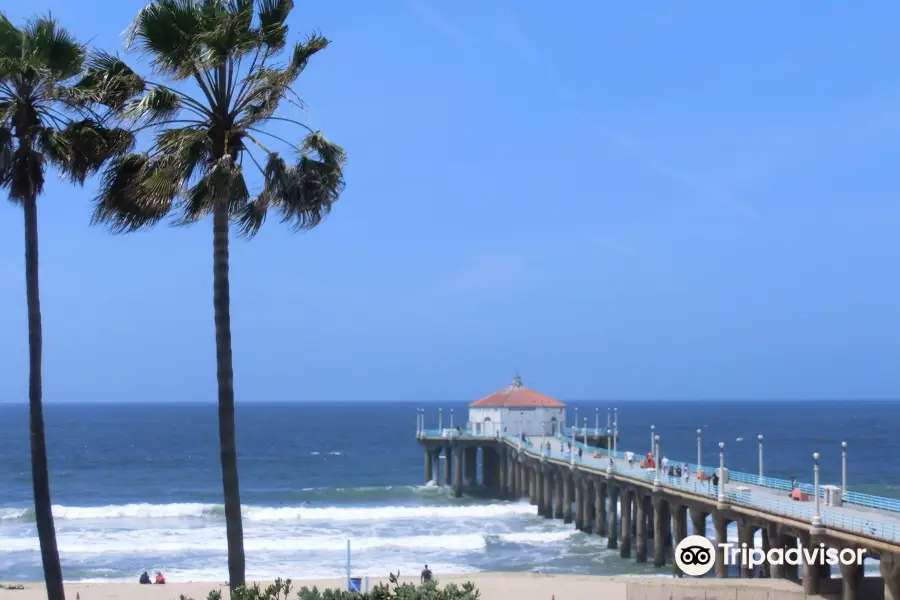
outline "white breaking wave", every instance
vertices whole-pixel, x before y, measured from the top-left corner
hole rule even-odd
[[[503,534],[497,536],[498,540],[509,543],[532,544],[541,544],[564,541],[580,533],[573,528],[568,530],[549,532],[527,532]]]
[[[155,535],[152,531],[120,534],[111,533],[95,536],[89,541],[78,535],[59,535],[58,544],[61,553],[75,555],[113,554],[118,555],[175,555],[190,552],[226,552],[228,547],[223,533],[215,536]],[[437,550],[453,552],[480,552],[485,550],[486,544],[485,536],[481,534],[461,534],[463,535],[416,536],[389,538],[378,537],[351,539],[352,552],[390,549],[413,550]],[[246,552],[321,552],[326,551],[345,552],[347,541],[338,536],[324,536],[302,537],[279,536],[270,538],[250,538],[243,540]],[[38,552],[39,547],[37,538],[10,538],[0,538],[0,547],[6,552]]]
[[[451,506],[323,507],[319,508],[299,507],[265,507],[245,506],[241,511],[247,521],[380,521],[387,520],[493,518],[516,515],[536,515],[536,507],[525,503],[502,504]],[[197,518],[216,516],[223,518],[221,505],[194,503],[176,503],[172,504],[134,504],[88,507],[52,506],[55,519],[66,520]],[[20,519],[30,513],[29,509],[5,508],[0,510],[0,519]]]
[[[296,521],[300,520],[319,521],[370,521],[397,520],[491,518],[515,515],[536,515],[537,507],[524,503],[502,504],[455,506],[397,506],[375,507],[327,507],[319,508],[297,507],[263,508],[250,508],[244,513],[248,521]]]

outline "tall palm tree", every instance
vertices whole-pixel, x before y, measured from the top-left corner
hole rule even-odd
[[[24,216],[26,295],[28,313],[30,438],[35,516],[49,600],[64,600],[63,582],[52,511],[42,404],[42,324],[39,293],[39,275],[37,213],[37,198],[42,194],[47,161],[55,166],[73,182],[83,183],[86,177],[100,168],[101,163],[117,151],[126,151],[132,135],[124,130],[103,128],[100,120],[76,118],[86,114],[67,97],[64,85],[81,72],[86,52],[68,32],[49,18],[31,19],[21,29],[14,26],[5,15],[0,14],[0,186],[7,190],[10,201],[23,207]]]
[[[292,0],[208,0],[152,0],[139,13],[126,35],[126,46],[150,58],[156,80],[145,80],[116,56],[100,53],[91,57],[84,78],[77,86],[84,100],[102,104],[133,124],[135,133],[149,128],[155,135],[146,152],[127,154],[111,161],[104,172],[96,201],[95,220],[118,232],[135,231],[155,224],[172,213],[176,224],[193,223],[211,214],[213,231],[213,299],[215,318],[220,451],[228,548],[229,581],[232,591],[245,583],[245,564],[235,434],[229,279],[229,222],[233,222],[241,236],[255,236],[271,209],[296,230],[311,229],[323,220],[343,188],[344,151],[299,121],[276,113],[281,103],[302,107],[302,102],[292,88],[313,55],[329,45],[325,38],[312,34],[285,52],[287,42],[286,20],[293,7]],[[297,157],[290,164],[270,145],[282,144]],[[297,126],[296,137],[283,130]],[[277,135],[266,127],[278,123]]]

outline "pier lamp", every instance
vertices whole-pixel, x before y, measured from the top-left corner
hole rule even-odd
[[[660,437],[657,433],[654,438],[655,444],[655,452],[654,456],[655,464],[655,477],[653,482],[654,488],[659,488],[660,484],[660,471],[661,467],[659,457],[660,459]]]
[[[842,486],[841,488],[842,500],[846,497],[847,481],[847,442],[843,441],[841,444],[842,450]]]
[[[574,421],[573,425],[575,429],[577,429],[578,419],[578,409],[576,406],[574,413]]]
[[[613,456],[608,450],[607,452],[608,458],[607,469],[606,469],[608,477],[612,475],[614,469],[613,460]],[[611,432],[607,431],[607,451],[609,447],[609,438]]]
[[[811,524],[814,529],[820,529],[823,525],[823,523],[820,512],[819,487],[819,466],[820,454],[816,451],[813,455],[814,465],[814,497],[815,495],[814,513],[811,520]]]
[[[763,485],[764,476],[763,461],[763,440],[764,438],[762,434],[757,435],[758,443],[758,449],[759,471],[759,484]]]
[[[719,478],[718,502],[723,504],[726,502],[725,485],[724,449],[724,442],[719,441],[720,455],[720,465],[718,474]]]
[[[613,408],[613,439],[612,437],[613,444],[613,454],[617,454],[617,449],[618,427],[618,417],[617,408]]]
[[[607,411],[607,419],[606,428],[608,432],[611,428],[611,412],[609,408]]]
[[[609,451],[610,445],[610,438],[611,432],[607,428],[606,434],[607,446],[608,462],[607,471],[608,473],[612,471],[612,455]]]
[[[585,450],[587,449],[588,435],[587,421],[587,417],[584,417],[583,422],[584,427],[583,428],[583,442],[585,446]]]
[[[599,429],[599,408],[595,408],[595,436],[598,435]]]
[[[572,428],[571,440],[570,451],[570,461],[573,466],[575,463],[575,453],[576,455],[575,448],[576,438],[577,420],[576,422],[576,426]]]
[[[417,427],[417,431],[420,435],[424,433],[424,421],[421,407],[416,409]]]
[[[439,421],[439,425],[438,429],[442,431],[443,430],[442,423],[442,410],[440,407],[438,410]]]
[[[699,427],[697,430],[697,474],[698,479],[702,471],[701,467],[702,459],[702,431]]]
[[[651,445],[650,449],[651,453],[652,454],[654,450],[654,441],[655,425],[651,425],[650,428],[650,437]]]
[[[451,408],[450,411],[450,429],[453,429],[454,427],[454,409]]]

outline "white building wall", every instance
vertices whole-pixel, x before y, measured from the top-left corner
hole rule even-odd
[[[565,408],[544,407],[530,408],[512,408],[476,407],[469,409],[469,429],[477,435],[495,435],[501,432],[517,436],[520,432],[520,418],[521,420],[521,431],[527,436],[551,435],[565,425]],[[556,419],[554,428],[554,418]]]

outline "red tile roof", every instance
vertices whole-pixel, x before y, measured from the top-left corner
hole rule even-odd
[[[470,407],[547,407],[560,408],[565,407],[564,403],[522,386],[521,381],[517,376],[509,387],[498,391],[469,404]]]

